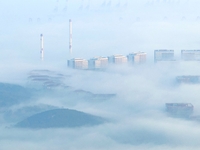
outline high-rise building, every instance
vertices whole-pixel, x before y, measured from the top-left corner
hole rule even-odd
[[[142,52],[139,52],[135,53],[131,53],[127,56],[128,58],[128,60],[129,62],[139,64],[137,63],[142,63],[146,62],[146,53]]]
[[[111,56],[108,58],[110,63],[119,64],[127,63],[128,60],[126,56],[122,55],[114,55],[112,56]]]
[[[89,60],[89,68],[92,69],[101,69],[107,67],[108,63],[108,57],[95,57]]]
[[[77,58],[73,58],[75,59],[68,60],[68,65],[70,68],[79,69],[88,69],[88,60]]]
[[[200,50],[181,50],[181,59],[185,61],[200,61]]]
[[[163,61],[174,61],[175,60],[174,57],[174,50],[154,50],[154,62]]]

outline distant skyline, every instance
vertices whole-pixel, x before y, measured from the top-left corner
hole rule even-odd
[[[73,19],[73,53],[74,57],[79,57],[102,56],[121,53],[122,54],[138,51],[144,51],[150,54],[155,49],[172,49],[176,50],[187,49],[199,49],[200,45],[199,37],[200,33],[199,27],[200,23],[199,19],[200,13],[199,7],[200,2],[196,0],[187,1],[187,0],[180,1],[176,0],[167,1],[167,0],[150,1],[144,0],[138,1],[100,0],[96,1],[88,0],[57,0],[51,1],[43,0],[39,2],[33,1],[23,2],[18,0],[14,2],[10,0],[0,2],[0,6],[1,36],[0,35],[1,60],[18,60],[35,62],[39,57],[39,36],[42,32],[45,36],[45,57],[46,61],[60,61],[64,62],[68,57],[69,37],[68,20]]]

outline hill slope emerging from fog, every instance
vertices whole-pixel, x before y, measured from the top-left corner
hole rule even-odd
[[[24,128],[30,128],[34,129],[45,128],[60,128],[69,127],[69,128],[85,126],[91,126],[101,124],[105,121],[103,118],[78,111],[69,109],[55,109],[53,110],[49,110],[32,116],[16,124],[15,127]]]
[[[0,83],[0,107],[4,107],[11,106],[15,104],[17,104],[23,101],[26,101],[31,98],[32,94],[32,91],[29,89],[27,89],[19,85],[4,83]]]

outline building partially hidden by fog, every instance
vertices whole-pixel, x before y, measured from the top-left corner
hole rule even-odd
[[[68,60],[68,67],[75,69],[88,69],[88,60],[79,58],[74,58],[70,60]]]
[[[122,55],[113,55],[108,58],[110,64],[111,63],[118,64],[122,64],[127,63],[128,60],[126,56]]]
[[[91,59],[90,59],[88,63],[88,65],[89,69],[102,69],[107,67],[108,65],[108,57],[95,57]]]
[[[193,84],[195,84],[200,83],[200,76],[190,75],[186,76],[178,76],[176,77],[176,81],[179,83]]]
[[[176,117],[190,117],[192,115],[194,106],[190,103],[166,103],[166,111],[170,114]]]
[[[154,50],[154,62],[163,61],[174,61],[175,60],[174,57],[174,50]]]
[[[127,57],[129,62],[138,64],[143,63],[147,62],[146,61],[146,55],[148,55],[144,52],[138,52],[136,53],[130,53]]]
[[[200,50],[181,50],[181,59],[185,61],[200,61]]]

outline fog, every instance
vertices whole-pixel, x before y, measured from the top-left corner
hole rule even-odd
[[[79,149],[142,149],[167,149],[183,150],[190,149],[199,149],[200,145],[198,140],[200,136],[199,122],[180,118],[170,117],[165,111],[165,102],[190,103],[194,105],[194,115],[200,115],[199,84],[177,84],[175,78],[181,75],[200,75],[199,62],[180,62],[180,50],[185,49],[200,49],[200,32],[199,28],[200,22],[200,12],[199,8],[200,2],[196,0],[125,0],[53,0],[49,1],[43,0],[36,2],[32,0],[28,1],[13,1],[9,0],[0,2],[0,18],[1,24],[0,33],[0,82],[20,85],[25,88],[37,89],[34,96],[29,99],[8,107],[1,107],[0,112],[0,149],[4,150],[17,149],[39,149],[43,150],[66,149],[74,150]],[[12,128],[12,125],[34,114],[30,111],[25,112],[21,109],[40,105],[46,110],[48,106],[59,108],[67,108],[85,112],[106,118],[108,122],[97,126],[76,128],[41,129],[36,130]],[[142,65],[109,65],[105,71],[74,70],[67,67],[67,61],[70,57],[68,50],[69,18],[73,23],[73,57],[89,59],[95,56],[109,56],[115,54],[121,54],[126,55],[132,52],[143,51],[147,53],[147,63]],[[54,88],[47,92],[43,92],[40,82],[32,83],[29,77],[31,70],[43,70],[43,69],[67,76],[61,82],[70,88]],[[176,62],[170,63],[153,63],[153,53],[155,49],[174,49]],[[76,94],[74,90],[82,90],[97,94],[116,94],[116,96],[106,99],[88,98],[88,94]],[[40,61],[40,33],[44,34],[44,62]]]

